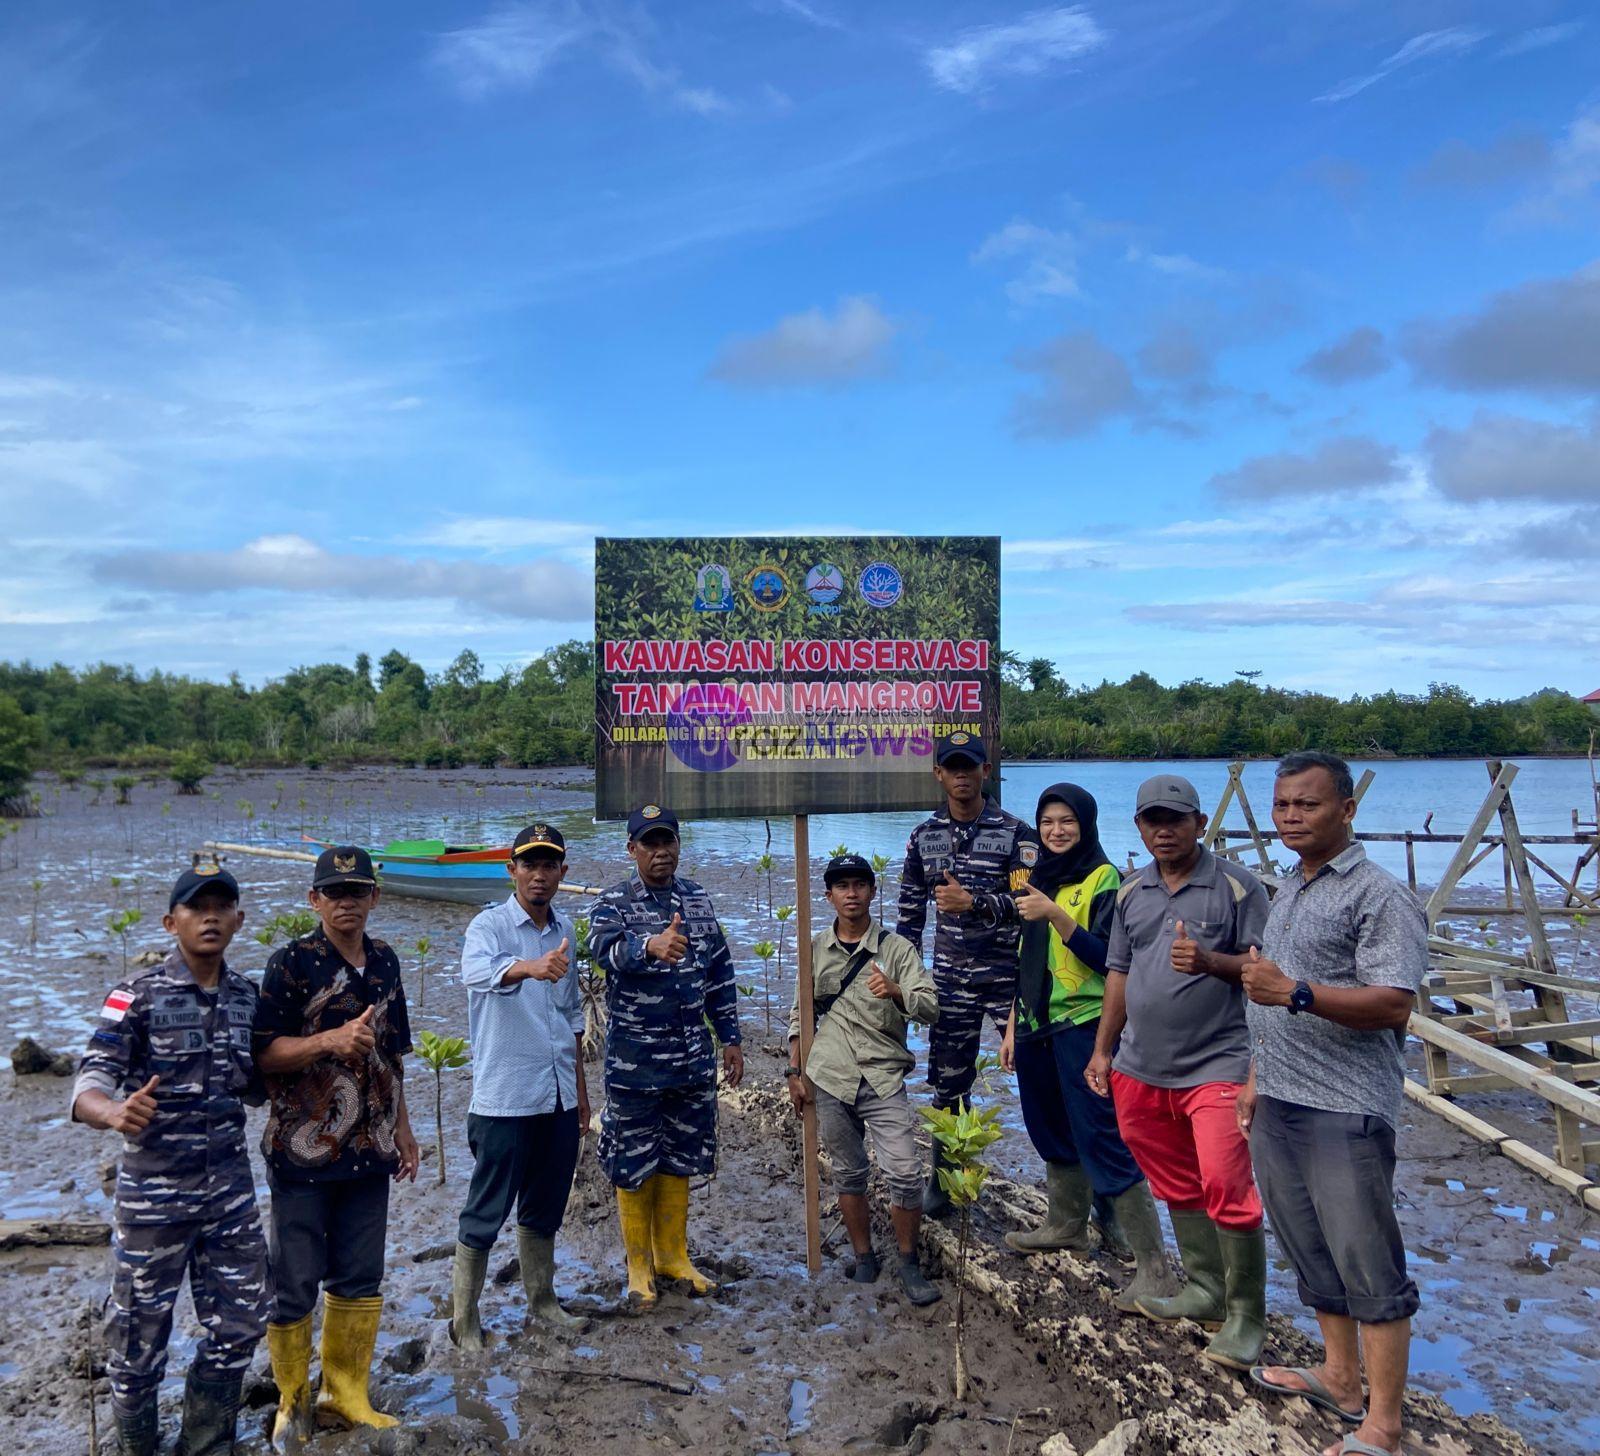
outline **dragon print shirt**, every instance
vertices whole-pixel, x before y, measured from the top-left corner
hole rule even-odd
[[[364,968],[353,968],[320,929],[277,950],[268,962],[254,1025],[256,1053],[280,1036],[309,1037],[357,1019],[370,1005],[375,1046],[358,1065],[325,1055],[298,1072],[265,1076],[271,1109],[261,1149],[276,1175],[303,1180],[345,1179],[393,1172],[398,1163],[394,1137],[400,1109],[403,1056],[413,1048],[398,956],[387,943],[364,936]]]

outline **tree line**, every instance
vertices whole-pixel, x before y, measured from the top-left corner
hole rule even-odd
[[[476,653],[463,650],[444,671],[431,674],[403,652],[300,668],[253,688],[234,675],[220,683],[108,664],[87,668],[0,663],[0,800],[18,794],[34,768],[130,767],[167,769],[181,754],[184,767],[305,764],[312,767],[381,762],[437,767],[593,763],[594,656],[592,643],[571,641],[549,649],[525,666],[488,675]],[[1050,660],[1002,652],[1002,753],[1008,759],[1081,758],[1168,759],[1277,755],[1310,745],[1356,756],[1500,755],[1583,751],[1597,718],[1568,693],[1549,690],[1515,701],[1478,700],[1453,685],[1432,684],[1425,693],[1340,697],[1263,686],[1245,675],[1221,685],[1195,680],[1168,687],[1142,671],[1119,683],[1070,686]]]

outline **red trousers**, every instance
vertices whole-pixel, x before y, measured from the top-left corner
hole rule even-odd
[[[1241,1232],[1261,1227],[1264,1212],[1253,1178],[1249,1148],[1236,1123],[1235,1105],[1240,1086],[1226,1081],[1172,1089],[1157,1087],[1113,1070],[1111,1087],[1121,1135],[1149,1183],[1154,1196],[1180,1212],[1202,1210],[1219,1226]]]

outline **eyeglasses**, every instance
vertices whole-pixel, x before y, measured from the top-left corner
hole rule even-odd
[[[373,886],[345,883],[328,886],[315,892],[321,897],[331,901],[349,900],[354,901],[362,901],[371,897]]]

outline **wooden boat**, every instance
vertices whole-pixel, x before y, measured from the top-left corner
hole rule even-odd
[[[504,898],[512,889],[506,865],[510,855],[510,846],[471,845],[455,846],[441,840],[402,840],[368,848],[384,892],[424,899],[481,905]],[[329,845],[307,837],[305,842],[323,849]]]

